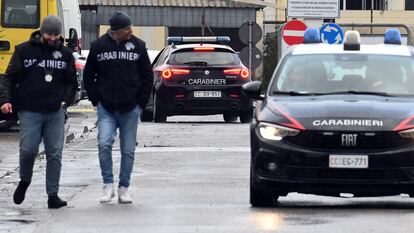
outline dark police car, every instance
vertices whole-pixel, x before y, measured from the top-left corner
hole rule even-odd
[[[404,193],[414,196],[414,49],[410,46],[399,45],[401,40],[398,30],[387,30],[385,44],[371,45],[360,45],[359,33],[355,31],[346,32],[345,45],[305,44],[293,46],[277,67],[265,96],[260,95],[261,84],[257,81],[244,85],[243,90],[251,97],[259,100],[251,126],[251,160],[250,201],[252,206],[269,206],[275,204],[279,196],[285,196],[290,192],[294,192],[333,196],[348,194],[355,196],[371,196],[394,195]],[[311,31],[305,33],[305,42],[312,42],[311,38],[320,39]]]
[[[165,122],[167,116],[178,115],[200,115],[223,114],[224,121],[229,122],[236,121],[239,115],[241,123],[251,122],[253,111],[251,99],[244,95],[241,90],[241,86],[250,81],[249,70],[243,65],[238,56],[232,48],[226,45],[219,43],[230,42],[229,37],[169,37],[168,40],[169,45],[160,52],[153,63],[154,75],[154,84],[153,97],[150,101],[153,105],[153,118],[154,122]],[[149,111],[144,111],[142,121],[147,121],[149,117],[145,117]]]

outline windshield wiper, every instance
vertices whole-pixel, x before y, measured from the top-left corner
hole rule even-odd
[[[190,62],[186,62],[182,64],[188,65],[203,66],[207,66],[208,64],[207,62],[203,61],[194,61]]]
[[[334,95],[343,94],[364,95],[369,95],[386,96],[393,96],[386,92],[380,92],[364,91],[360,91],[351,90],[347,91],[333,92],[320,93],[316,93],[314,94],[321,95]]]
[[[273,91],[272,94],[288,95],[295,96],[302,96],[315,95],[315,93],[306,92],[290,91]]]

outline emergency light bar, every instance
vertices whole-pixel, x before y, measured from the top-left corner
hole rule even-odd
[[[213,43],[229,43],[230,41],[230,37],[228,36],[218,36],[198,37],[183,37],[176,36],[172,37],[168,37],[167,40],[168,44],[173,44],[194,43],[202,43],[206,42]]]
[[[319,30],[316,28],[307,28],[304,34],[304,44],[315,43],[321,43],[321,39]]]
[[[402,44],[401,39],[401,35],[399,30],[397,29],[387,29],[385,32],[384,40],[384,44],[391,44],[400,45]]]
[[[344,50],[360,50],[361,39],[360,34],[358,31],[346,31],[345,33],[344,46]]]

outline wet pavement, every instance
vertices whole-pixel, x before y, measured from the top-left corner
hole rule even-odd
[[[18,180],[17,169],[0,179],[0,232],[36,232],[40,233],[55,232],[81,233],[88,232],[143,232],[147,233],[192,232],[236,232],[240,233],[263,232],[293,233],[369,232],[393,233],[398,232],[414,232],[413,213],[414,201],[407,196],[400,196],[369,198],[342,198],[300,194],[294,193],[280,199],[279,206],[275,208],[251,208],[249,204],[249,125],[237,123],[225,124],[220,116],[209,117],[174,117],[164,124],[143,123],[139,125],[139,145],[136,151],[135,164],[130,191],[134,200],[133,204],[118,204],[116,197],[110,204],[100,204],[101,180],[97,154],[96,129],[91,127],[85,132],[80,125],[81,132],[77,132],[74,140],[66,144],[62,171],[60,196],[69,202],[68,207],[56,210],[47,209],[44,179],[45,161],[40,157],[36,164],[33,183],[29,188],[25,202],[19,206],[12,204],[12,194]],[[119,169],[119,144],[117,140],[114,146],[114,174],[117,180]],[[86,113],[91,114],[88,121],[93,122],[93,113]]]

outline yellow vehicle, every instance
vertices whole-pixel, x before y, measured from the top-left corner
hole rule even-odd
[[[75,51],[80,51],[78,32],[80,32],[80,16],[78,0],[0,0],[0,79],[4,75],[16,45],[28,40],[33,32],[39,29],[41,20],[48,15],[55,15],[61,18],[64,27],[63,36],[67,45]],[[0,114],[0,129],[7,129],[15,125],[17,121],[17,116],[15,114],[11,116]],[[76,24],[78,28],[69,28]]]
[[[0,78],[5,72],[14,50],[15,46],[23,42],[28,40],[32,32],[39,29],[41,21],[41,19],[48,15],[56,15],[62,19],[65,27],[64,14],[62,3],[70,0],[0,0]],[[69,45],[78,45],[77,30],[71,30],[70,34],[71,38],[66,37],[70,35],[64,35],[67,30],[65,28],[63,35]]]

